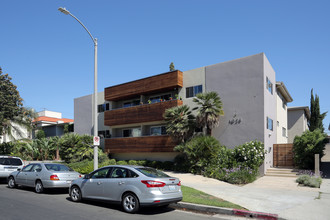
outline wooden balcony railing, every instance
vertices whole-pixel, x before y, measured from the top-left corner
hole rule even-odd
[[[108,153],[125,153],[148,152],[173,152],[173,149],[176,145],[168,135],[164,135],[160,136],[151,136],[133,137],[117,138],[113,138],[105,139],[105,151]]]
[[[104,125],[107,126],[123,125],[128,124],[132,124],[148,122],[159,121],[163,121],[163,115],[166,109],[176,106],[182,105],[183,104],[182,100],[170,100],[172,101],[167,101],[156,103],[150,104],[146,104],[130,107],[112,110],[110,111],[106,111],[104,115]]]
[[[130,98],[135,97],[142,95],[167,91],[173,90],[176,88],[183,87],[183,75],[181,71],[177,70],[174,71],[157,75],[138,80],[118,85],[106,88],[105,89],[105,100],[110,101],[116,101]]]

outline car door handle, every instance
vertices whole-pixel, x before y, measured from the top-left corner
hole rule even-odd
[[[125,184],[125,182],[118,182],[119,185]]]
[[[101,182],[97,182],[97,185],[101,185],[103,183]]]

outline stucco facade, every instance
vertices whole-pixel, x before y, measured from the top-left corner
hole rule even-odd
[[[289,135],[288,141],[289,143],[293,143],[295,136],[301,136],[304,131],[308,130],[308,121],[310,117],[310,113],[308,105],[303,107],[288,107],[288,137]]]

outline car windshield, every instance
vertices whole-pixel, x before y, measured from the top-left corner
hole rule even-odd
[[[160,171],[153,168],[148,168],[144,167],[146,168],[136,168],[136,170],[137,170],[145,175],[149,177],[161,177],[159,178],[169,177],[168,175]]]
[[[74,171],[71,168],[61,164],[45,164],[45,168],[46,166],[47,170],[52,171]]]
[[[14,158],[0,158],[0,165],[7,165],[20,166],[22,165],[22,161],[20,159]]]

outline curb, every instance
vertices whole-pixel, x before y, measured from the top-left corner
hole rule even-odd
[[[222,214],[227,215],[231,215],[244,217],[261,219],[274,220],[283,220],[285,219],[281,218],[277,216],[279,215],[275,214],[258,212],[241,210],[228,208],[217,207],[204,205],[188,203],[182,202],[178,202],[180,203],[171,204],[170,207],[177,209],[181,209],[186,210],[195,211],[203,213]]]

